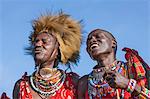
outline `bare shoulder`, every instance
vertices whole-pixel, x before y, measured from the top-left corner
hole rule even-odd
[[[19,99],[19,97],[20,85],[22,81],[27,81],[28,83],[29,77],[30,76],[23,76],[22,78],[17,81],[16,82],[13,89],[13,99]]]
[[[80,78],[78,82],[78,86],[82,86],[82,87],[87,85],[88,77],[88,75],[84,75],[84,76]]]
[[[78,82],[77,95],[78,93],[78,99],[84,99],[85,98],[85,94],[87,89],[88,79],[88,75],[84,75],[86,76],[81,77]]]
[[[72,72],[70,72],[66,74],[69,75],[72,79],[72,80],[76,87],[80,76],[76,73]]]
[[[19,79],[18,82],[17,80],[14,86],[13,93],[13,99],[19,99],[19,96],[20,84],[22,80],[23,79]]]

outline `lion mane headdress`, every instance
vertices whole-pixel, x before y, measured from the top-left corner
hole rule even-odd
[[[79,57],[80,48],[82,40],[81,27],[80,22],[77,21],[70,18],[70,16],[61,12],[57,15],[48,14],[46,15],[41,15],[37,20],[33,20],[33,25],[32,23],[33,30],[30,36],[29,37],[31,44],[32,44],[37,34],[47,31],[47,33],[51,33],[53,32],[55,34],[56,38],[59,43],[59,48],[61,56],[60,62],[64,64],[71,63],[75,63],[78,61]]]

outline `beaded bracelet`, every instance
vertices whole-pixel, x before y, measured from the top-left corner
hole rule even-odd
[[[141,90],[141,94],[147,97],[149,98],[147,99],[150,99],[150,90],[146,89],[148,88],[142,87]]]
[[[127,91],[131,93],[134,91],[136,84],[136,80],[132,79],[130,79],[128,84]]]

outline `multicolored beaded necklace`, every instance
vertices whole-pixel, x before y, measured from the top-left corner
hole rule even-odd
[[[112,89],[113,88],[110,88],[108,83],[105,83],[107,82],[103,80],[103,77],[101,80],[97,80],[92,74],[91,72],[88,78],[88,92],[90,99],[93,99],[93,95],[94,97],[98,97],[101,98],[102,96],[106,96],[106,94],[111,93]]]
[[[90,99],[93,99],[93,97],[99,97],[100,99],[103,97],[101,96],[106,96],[106,95],[111,93],[115,91],[115,89],[112,89],[107,82],[103,79],[102,75],[105,73],[103,72],[109,69],[112,70],[112,71],[116,69],[117,60],[116,60],[108,67],[102,67],[97,69],[93,69],[93,71],[89,74],[88,81],[88,92]]]
[[[46,78],[43,79],[39,74],[36,73],[38,72],[34,72],[30,77],[30,80],[31,86],[37,93],[46,97],[53,96],[57,93],[55,92],[58,91],[62,86],[66,78],[66,74],[62,71],[58,70],[56,70],[56,72],[47,79],[48,78],[44,79]]]

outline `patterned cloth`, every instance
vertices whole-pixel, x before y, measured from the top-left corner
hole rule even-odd
[[[72,72],[70,73],[66,73],[66,78],[64,83],[62,87],[58,90],[54,96],[51,96],[48,98],[53,99],[76,99],[75,96],[76,89],[74,84],[72,80],[72,75],[78,75]],[[25,79],[29,76],[26,76],[26,73],[22,78],[22,80],[20,84],[20,96],[19,94],[20,99],[33,99],[31,92],[29,88],[29,85],[27,79]]]
[[[140,60],[138,53],[138,52],[132,49],[126,48],[124,48],[123,51],[126,51],[125,57],[128,62],[129,65],[128,66],[129,70],[128,68],[129,72],[130,75],[128,76],[131,78],[136,78],[137,81],[139,79],[145,77],[145,75],[146,73],[142,63]]]
[[[138,81],[138,85],[142,86],[142,89],[145,89],[143,90],[141,90],[141,92],[138,97],[141,99],[148,99],[146,98],[150,99],[150,90],[148,90],[148,88],[150,89],[150,68],[146,62],[141,58],[136,50],[128,48],[123,48],[123,52],[124,51],[126,52],[125,57],[128,62],[128,64],[127,62],[128,66],[129,78],[132,78]]]

